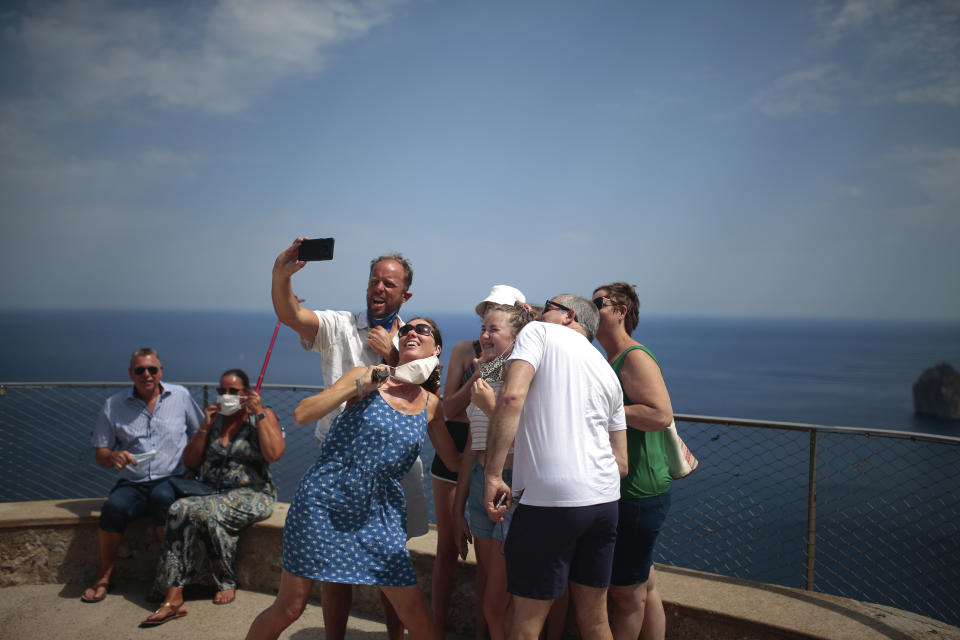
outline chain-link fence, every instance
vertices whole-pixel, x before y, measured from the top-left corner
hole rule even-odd
[[[901,608],[960,625],[960,439],[913,433],[677,415],[679,431],[701,466],[689,477],[674,482],[671,508],[658,544],[657,562],[768,583],[812,590]]]
[[[677,416],[680,433],[701,464],[692,475],[673,484],[671,510],[658,543],[657,562],[778,585],[807,589],[893,606],[960,625],[960,453],[960,439],[921,434],[689,416]],[[0,383],[0,502],[105,496],[115,481],[115,472],[96,466],[88,435],[105,398],[130,383]],[[319,388],[264,385],[261,394],[286,429],[287,452],[271,467],[282,501],[289,501],[301,476],[318,454],[312,426],[293,426],[292,408]],[[186,383],[200,407],[215,398],[215,383]],[[432,456],[427,442],[423,458],[427,469]]]

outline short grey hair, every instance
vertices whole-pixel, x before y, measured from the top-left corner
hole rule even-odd
[[[595,305],[589,300],[581,296],[574,294],[561,294],[551,299],[573,310],[576,315],[576,320],[586,333],[588,340],[592,342],[595,337],[599,322],[599,314]]]
[[[160,360],[158,353],[155,349],[146,347],[134,350],[130,357],[130,363],[129,367],[133,369],[134,361],[138,358],[148,356],[152,356],[156,358],[159,364]]]

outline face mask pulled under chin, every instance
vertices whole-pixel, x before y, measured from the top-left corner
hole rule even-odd
[[[218,395],[219,414],[227,416],[233,415],[242,408],[242,401],[240,395]]]
[[[398,366],[394,369],[392,376],[399,381],[418,385],[424,383],[430,376],[439,362],[438,356],[430,356],[430,357],[418,359]]]

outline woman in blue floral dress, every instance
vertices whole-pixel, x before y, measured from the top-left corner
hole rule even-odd
[[[324,392],[303,400],[293,414],[296,424],[312,423],[347,401],[347,407],[337,418],[322,446],[320,456],[303,477],[289,509],[284,531],[282,580],[276,601],[255,620],[246,638],[275,638],[303,612],[315,581],[379,585],[413,638],[430,638],[433,633],[432,618],[419,588],[405,540],[406,505],[400,481],[418,456],[427,431],[445,463],[456,464],[458,455],[445,425],[438,396],[440,365],[429,364],[429,378],[421,384],[401,380],[403,365],[441,354],[442,339],[435,322],[418,317],[399,329],[399,364],[395,373],[383,379],[373,373],[391,369],[383,365],[353,368]]]
[[[277,496],[268,463],[277,461],[285,451],[284,436],[274,412],[262,406],[260,396],[250,388],[248,375],[240,369],[231,369],[221,376],[217,402],[206,407],[204,423],[184,449],[183,460],[188,468],[199,470],[198,476],[217,493],[182,498],[171,505],[165,529],[160,562],[156,579],[157,587],[165,590],[161,607],[140,625],[155,626],[187,614],[183,599],[183,586],[196,583],[212,584],[218,589],[213,603],[226,605],[234,600],[237,585],[234,564],[239,531],[250,524],[268,518],[273,511]]]

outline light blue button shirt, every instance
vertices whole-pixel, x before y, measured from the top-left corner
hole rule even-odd
[[[184,387],[171,384],[161,384],[161,392],[157,399],[152,414],[147,408],[146,403],[134,394],[134,386],[108,397],[94,425],[91,436],[91,442],[94,447],[128,451],[133,454],[157,451],[156,457],[137,466],[129,465],[118,471],[121,477],[132,482],[143,482],[183,474],[185,469],[181,460],[182,453],[188,441],[198,430],[203,420],[203,412]]]

